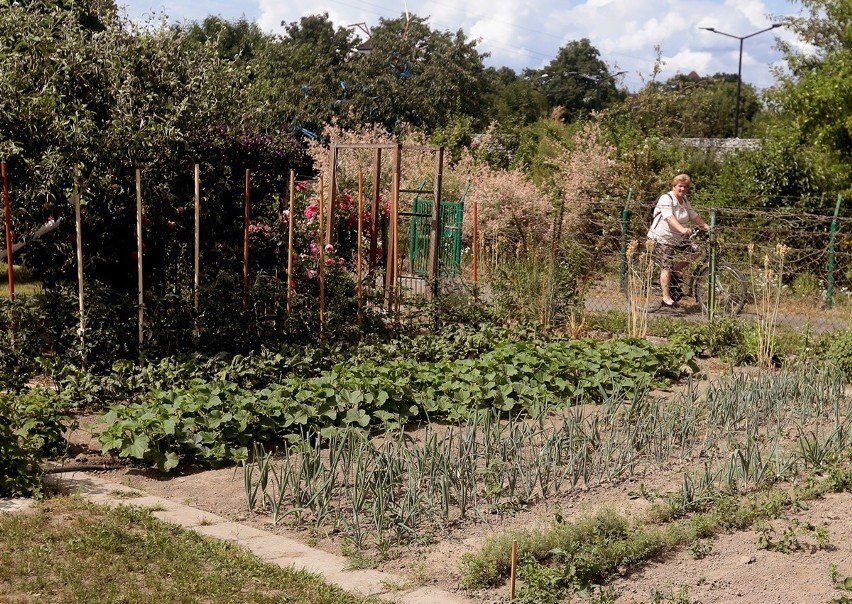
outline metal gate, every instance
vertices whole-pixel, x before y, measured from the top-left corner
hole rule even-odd
[[[460,201],[442,201],[440,205],[441,211],[442,240],[440,247],[440,258],[439,263],[441,276],[455,276],[461,272],[461,233],[463,216],[464,194]],[[431,233],[431,224],[432,200],[415,197],[413,201],[409,246],[409,255],[412,273],[419,275],[427,275],[429,266],[429,256]]]

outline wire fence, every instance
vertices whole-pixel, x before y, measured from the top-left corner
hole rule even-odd
[[[702,207],[696,204],[696,209],[714,228],[714,233],[693,258],[683,257],[690,263],[683,287],[685,296],[677,307],[655,309],[654,316],[693,321],[705,321],[710,318],[706,301],[696,300],[693,287],[705,291],[718,291],[726,277],[720,270],[736,272],[743,281],[744,303],[737,314],[746,320],[759,318],[764,311],[759,304],[769,276],[777,287],[773,295],[777,325],[800,331],[827,332],[849,328],[852,308],[852,219],[838,216],[732,207]],[[625,287],[628,264],[627,251],[631,241],[644,244],[647,235],[646,210],[653,202],[610,200],[586,202],[570,216],[558,248],[572,247],[580,249],[580,264],[576,284],[579,294],[561,286],[559,295],[581,298],[583,313],[626,313],[628,309]],[[507,271],[499,269],[501,262],[495,250],[498,246],[485,235],[478,249],[480,279],[476,285],[482,299],[494,302],[495,279],[505,278]],[[534,261],[527,257],[514,263],[513,270],[528,277],[535,272]],[[455,290],[472,286],[472,272],[469,259],[463,271],[465,279],[452,282]],[[542,305],[543,292],[530,292]],[[547,256],[549,250],[538,250],[538,255]],[[537,284],[532,278],[528,286],[533,289]]]

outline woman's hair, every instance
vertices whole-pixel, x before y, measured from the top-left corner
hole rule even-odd
[[[674,177],[671,184],[674,186],[678,184],[684,184],[688,186],[691,185],[691,179],[688,174],[682,173]]]

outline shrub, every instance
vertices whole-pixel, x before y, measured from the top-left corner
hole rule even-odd
[[[0,496],[28,496],[39,493],[41,486],[41,462],[46,457],[60,452],[64,446],[64,423],[68,418],[61,412],[57,398],[45,390],[34,390],[18,395],[0,395]]]
[[[810,296],[818,292],[820,286],[820,282],[818,277],[812,273],[808,272],[804,272],[796,275],[790,286],[794,294],[800,296]]]
[[[852,330],[835,334],[833,341],[826,352],[826,358],[830,363],[834,365],[842,372],[846,379],[852,381]]]

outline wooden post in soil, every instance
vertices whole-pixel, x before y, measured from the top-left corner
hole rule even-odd
[[[4,204],[5,222],[6,257],[8,281],[8,294],[10,301],[14,301],[15,297],[14,280],[14,271],[12,245],[11,218],[11,214],[7,173],[6,162],[2,161],[0,165],[0,176],[2,179],[2,187]],[[16,324],[14,318],[14,309],[10,309],[10,324],[11,342],[13,346],[16,344]]]
[[[513,540],[511,548],[511,556],[510,579],[510,601],[514,600],[515,596],[517,561],[517,540]]]
[[[136,222],[137,248],[137,274],[138,296],[138,332],[139,354],[140,363],[144,363],[144,292],[143,269],[143,242],[142,223],[143,219],[142,206],[141,179],[141,169],[137,168],[135,171],[137,211]]]
[[[248,311],[249,297],[249,233],[250,211],[250,170],[246,168],[245,177],[245,198],[244,221],[244,229],[243,266],[243,309]]]
[[[472,221],[472,279],[474,286],[474,300],[478,302],[478,216],[478,204],[475,195],[473,200]]]
[[[194,166],[194,254],[193,307],[197,317],[200,309],[200,168],[197,162]],[[196,325],[196,331],[198,331],[198,325]]]
[[[357,285],[357,319],[358,325],[362,325],[363,321],[362,307],[363,303],[362,278],[362,247],[363,225],[363,173],[358,173],[358,180],[357,219],[356,269]]]
[[[323,175],[319,176],[319,200],[318,213],[319,221],[317,235],[316,235],[319,246],[319,264],[318,268],[319,288],[319,312],[320,328],[321,334],[323,334],[325,318],[325,304],[324,271],[325,251],[324,228],[324,216],[325,208]]]
[[[379,206],[381,186],[381,156],[382,152],[381,148],[377,148],[375,158],[373,180],[373,195],[371,203],[371,219],[370,236],[369,259],[369,270],[373,270],[376,266],[377,261],[378,235],[380,227],[379,215],[380,211]]]
[[[75,216],[76,248],[78,287],[79,331],[82,362],[84,369],[87,363],[85,344],[85,316],[84,293],[84,275],[82,241],[82,230],[81,207],[79,188],[79,178],[77,166],[75,164],[73,178],[73,185],[72,200]]]
[[[13,301],[15,299],[12,242],[11,219],[11,214],[9,192],[6,162],[2,161],[0,165],[0,173],[2,173],[2,184],[4,205],[5,225],[6,255],[8,282],[8,293],[9,299]]]
[[[288,222],[288,243],[287,266],[287,283],[286,310],[288,317],[291,313],[291,299],[294,281],[292,276],[293,264],[294,209],[295,187],[295,171],[291,170],[289,177],[289,199]]]
[[[401,320],[400,313],[400,280],[398,242],[399,200],[400,177],[399,172],[395,172],[393,180],[392,210],[391,213],[391,242],[390,246],[392,250],[392,275],[393,277],[392,296],[397,325],[399,325]]]

